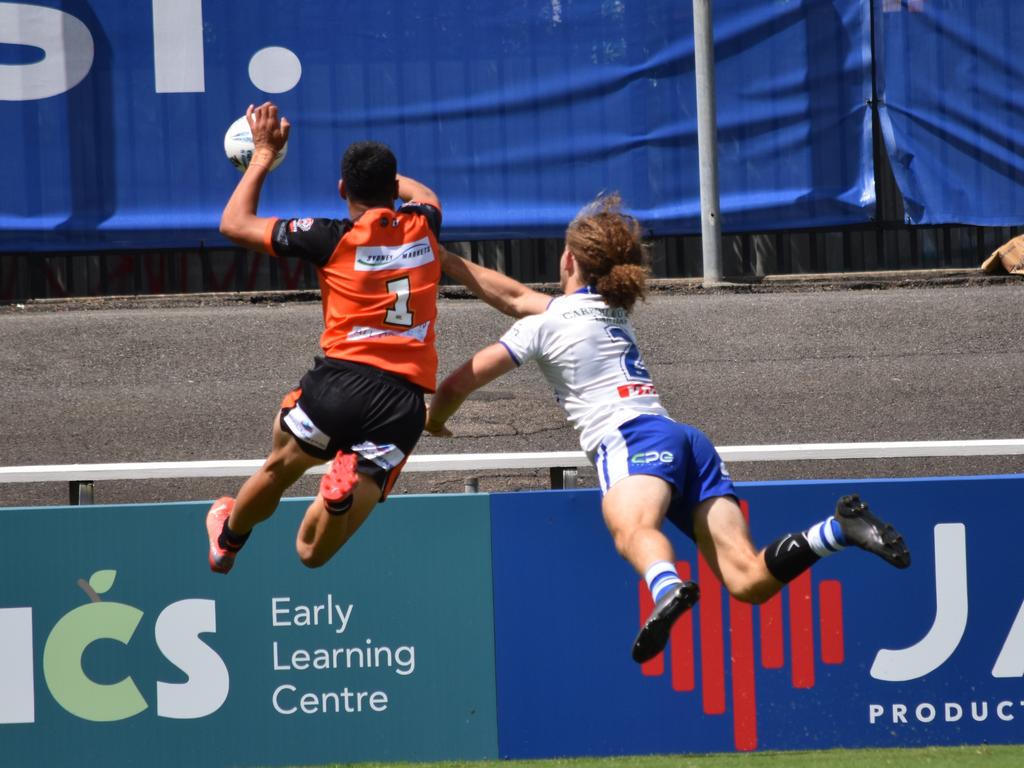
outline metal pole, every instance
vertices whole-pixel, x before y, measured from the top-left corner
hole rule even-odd
[[[577,487],[577,479],[578,473],[576,467],[551,467],[549,472],[551,489],[572,489]]]
[[[69,503],[72,505],[88,505],[95,503],[94,486],[93,481],[83,480],[69,481]]]
[[[711,8],[711,0],[693,0],[695,55],[695,65],[701,210],[702,218],[703,286],[708,287],[722,282],[722,246],[720,224],[720,202],[718,172],[718,153],[715,93],[713,30]]]

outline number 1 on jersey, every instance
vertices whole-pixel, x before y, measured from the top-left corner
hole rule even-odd
[[[409,277],[404,277],[386,282],[387,293],[395,295],[395,303],[386,311],[385,320],[387,324],[409,327],[413,326],[413,315],[408,308],[410,289],[410,281]]]

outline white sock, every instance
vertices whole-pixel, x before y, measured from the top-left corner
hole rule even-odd
[[[805,536],[813,552],[821,558],[839,551],[845,548],[839,523],[834,517],[830,517],[825,520],[812,526],[805,532]]]
[[[645,573],[645,580],[650,590],[655,603],[674,585],[682,583],[674,565],[667,561],[657,561],[649,567]]]

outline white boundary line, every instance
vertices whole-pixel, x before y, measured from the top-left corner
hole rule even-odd
[[[879,442],[736,446],[719,447],[718,451],[725,462],[895,458],[920,457],[1024,455],[1024,439],[984,440]],[[134,480],[163,478],[218,477],[248,476],[264,462],[260,459],[245,460],[49,465],[0,467],[0,483],[19,483],[65,481]],[[408,459],[404,472],[478,471],[510,469],[578,468],[591,465],[582,451],[415,455]],[[310,474],[324,474],[327,464],[310,470]]]

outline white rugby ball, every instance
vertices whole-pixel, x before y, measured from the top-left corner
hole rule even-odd
[[[252,135],[246,116],[243,115],[231,124],[224,137],[224,151],[230,162],[241,172],[246,170],[252,158],[254,150]],[[287,155],[287,141],[273,161],[269,170],[273,170],[278,167]]]

